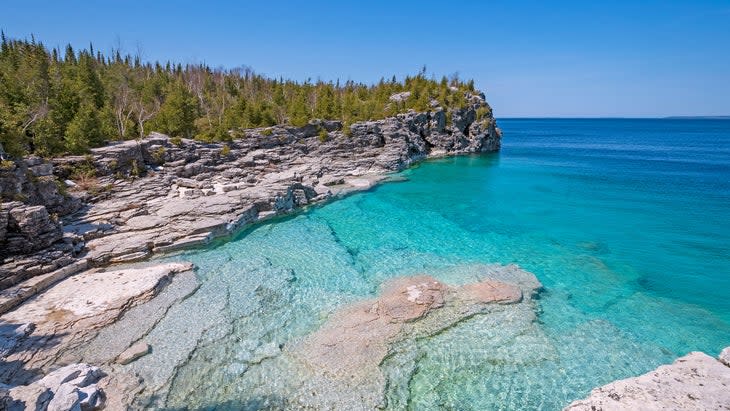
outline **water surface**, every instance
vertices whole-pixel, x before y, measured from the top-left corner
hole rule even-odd
[[[390,408],[477,410],[559,409],[596,386],[645,372],[696,349],[716,355],[730,340],[730,120],[584,120],[500,119],[504,137],[502,153],[428,161],[402,173],[409,181],[381,185],[375,189],[247,230],[232,241],[173,257],[198,264],[202,285],[197,293],[169,312],[148,338],[156,350],[139,364],[165,363],[165,353],[196,326],[206,329],[190,359],[177,369],[167,405],[209,408],[276,408],[294,388],[295,366],[277,357],[251,360],[258,347],[281,347],[320,326],[337,307],[374,295],[384,279],[425,272],[453,284],[474,281],[457,267],[478,263],[515,263],[536,275],[545,287],[538,302],[538,331],[501,330],[475,318],[423,342],[416,367],[402,376]]]

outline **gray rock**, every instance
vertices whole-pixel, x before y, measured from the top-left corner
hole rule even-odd
[[[47,411],[81,411],[80,403],[82,394],[76,386],[69,384],[62,384],[54,393],[54,395],[48,404]]]
[[[105,375],[99,368],[84,364],[72,364],[51,372],[41,379],[28,385],[13,387],[9,389],[10,400],[17,404],[24,403],[27,409],[55,411],[82,411],[98,409],[103,405],[103,393],[96,385]]]
[[[673,364],[662,366],[653,371],[638,377],[617,381],[595,389],[591,393],[586,399],[575,401],[565,408],[566,411],[618,410],[717,410],[730,408],[730,368],[724,365],[716,359],[700,352],[693,352],[676,360]]]
[[[128,348],[117,357],[117,363],[124,365],[128,364],[146,355],[151,352],[151,346],[145,342],[139,341]]]
[[[62,238],[63,234],[59,223],[51,219],[45,206],[35,206],[19,205],[13,206],[11,202],[8,212],[8,222],[5,234],[5,239],[6,245],[1,253],[6,255],[21,254],[25,254],[45,248],[49,246]]]

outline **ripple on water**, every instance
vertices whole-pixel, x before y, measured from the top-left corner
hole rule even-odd
[[[559,409],[601,384],[645,372],[695,349],[714,354],[730,343],[730,306],[725,295],[730,283],[728,248],[730,244],[730,195],[725,170],[694,168],[693,162],[681,162],[682,173],[674,176],[663,162],[640,163],[600,153],[601,147],[642,139],[642,153],[679,129],[674,122],[661,131],[661,122],[599,121],[590,127],[580,121],[502,121],[506,133],[522,143],[511,147],[506,141],[502,155],[440,160],[406,171],[409,182],[383,186],[280,221],[255,227],[234,241],[172,257],[196,263],[201,284],[197,292],[173,306],[145,339],[154,347],[152,353],[127,366],[139,372],[160,396],[157,405],[241,409],[285,408],[305,401],[309,370],[286,353],[293,343],[320,328],[337,309],[375,295],[381,283],[398,276],[426,274],[453,285],[475,282],[477,275],[464,267],[492,263],[516,263],[535,274],[546,287],[532,308],[467,319],[437,334],[407,342],[380,364],[388,380],[386,409]],[[703,152],[728,143],[691,124],[669,146],[688,146],[698,162]],[[563,127],[549,131],[560,151],[538,146],[546,127]],[[568,147],[582,137],[583,150],[595,150],[587,162],[584,152],[571,159]],[[567,168],[549,164],[557,156],[582,166]],[[714,127],[710,132],[730,136],[730,130]]]

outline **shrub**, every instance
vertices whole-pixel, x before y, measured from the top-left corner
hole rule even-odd
[[[68,195],[68,191],[65,182],[61,181],[62,180],[55,179],[54,182],[57,188],[57,191],[64,197]]]
[[[346,122],[343,125],[342,131],[345,136],[349,137],[352,135],[352,131],[351,126],[350,124]]]
[[[130,172],[131,176],[135,177],[139,177],[142,173],[143,171],[139,164],[137,160],[132,160],[131,163]]]
[[[271,136],[273,134],[273,130],[270,128],[266,128],[260,133],[264,136]]]
[[[98,188],[99,184],[98,179],[93,175],[78,175],[74,180],[78,189],[83,191],[94,192]]]
[[[0,162],[0,170],[11,170],[14,168],[15,164],[12,160],[3,160],[1,161]]]
[[[490,112],[489,108],[482,106],[483,107],[479,107],[476,111],[476,118],[477,120],[481,120],[487,116]]]
[[[226,144],[224,144],[222,149],[221,150],[220,154],[223,156],[227,156],[230,155],[231,151],[230,147]]]
[[[328,139],[329,135],[326,129],[320,127],[318,134],[318,137],[320,142],[324,142]]]
[[[165,160],[165,149],[164,147],[160,147],[152,153],[152,157],[156,164],[164,164]]]
[[[171,144],[176,145],[174,146],[181,147],[182,145],[182,139],[179,137],[171,137],[169,140]]]
[[[85,160],[77,165],[73,166],[70,172],[70,178],[75,181],[87,179],[91,178],[96,177],[96,168],[94,164],[93,159],[88,155]]]

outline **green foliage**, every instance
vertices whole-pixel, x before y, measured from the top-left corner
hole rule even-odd
[[[142,175],[143,171],[143,170],[137,160],[132,160],[130,166],[130,175],[134,177],[138,177]]]
[[[89,104],[84,104],[77,112],[73,119],[66,128],[65,135],[65,147],[68,152],[75,154],[80,154],[88,152],[89,148],[99,146],[105,141],[101,123],[97,109],[93,106]]]
[[[476,117],[477,121],[480,121],[486,118],[491,114],[491,110],[487,107],[485,106],[481,106],[483,107],[479,107],[476,111]]]
[[[196,100],[188,90],[181,84],[176,84],[169,87],[166,98],[153,124],[155,125],[158,130],[169,135],[191,138],[195,130],[195,121],[197,113],[197,109]]]
[[[329,135],[329,134],[325,128],[320,127],[319,131],[318,132],[318,138],[320,142],[324,142],[328,139]]]
[[[271,136],[273,134],[273,130],[271,128],[267,128],[263,130],[262,130],[261,134],[264,136]]]
[[[230,155],[231,151],[230,147],[226,144],[224,144],[221,150],[220,154],[225,157],[226,156]]]
[[[96,168],[94,162],[93,157],[87,155],[84,160],[78,164],[73,167],[70,172],[70,176],[72,180],[78,180],[91,178],[96,176]]]
[[[171,137],[169,141],[170,141],[170,143],[178,147],[181,147],[182,145],[182,139],[179,137]]]
[[[474,81],[463,82],[456,75],[437,81],[426,77],[425,69],[400,81],[394,77],[371,85],[352,82],[296,81],[266,78],[247,69],[224,70],[211,68],[203,64],[192,65],[145,63],[129,55],[123,56],[117,51],[105,56],[90,50],[75,50],[71,47],[49,49],[37,41],[4,39],[0,51],[0,143],[11,156],[19,156],[29,153],[44,155],[87,152],[91,148],[104,144],[106,140],[140,138],[152,131],[164,132],[174,137],[195,138],[206,141],[231,141],[231,130],[289,124],[300,127],[315,119],[339,120],[348,125],[358,121],[379,119],[412,110],[431,111],[434,99],[446,111],[467,106],[466,94],[475,92]],[[410,97],[401,101],[391,101],[389,96],[410,91]],[[349,126],[342,131],[347,135]]]
[[[159,147],[159,148],[152,152],[152,157],[156,164],[164,164],[165,160],[165,155],[166,151],[164,147]]]
[[[67,185],[63,181],[56,179],[55,178],[54,182],[57,188],[58,193],[65,197],[66,196],[68,196],[68,189]]]

